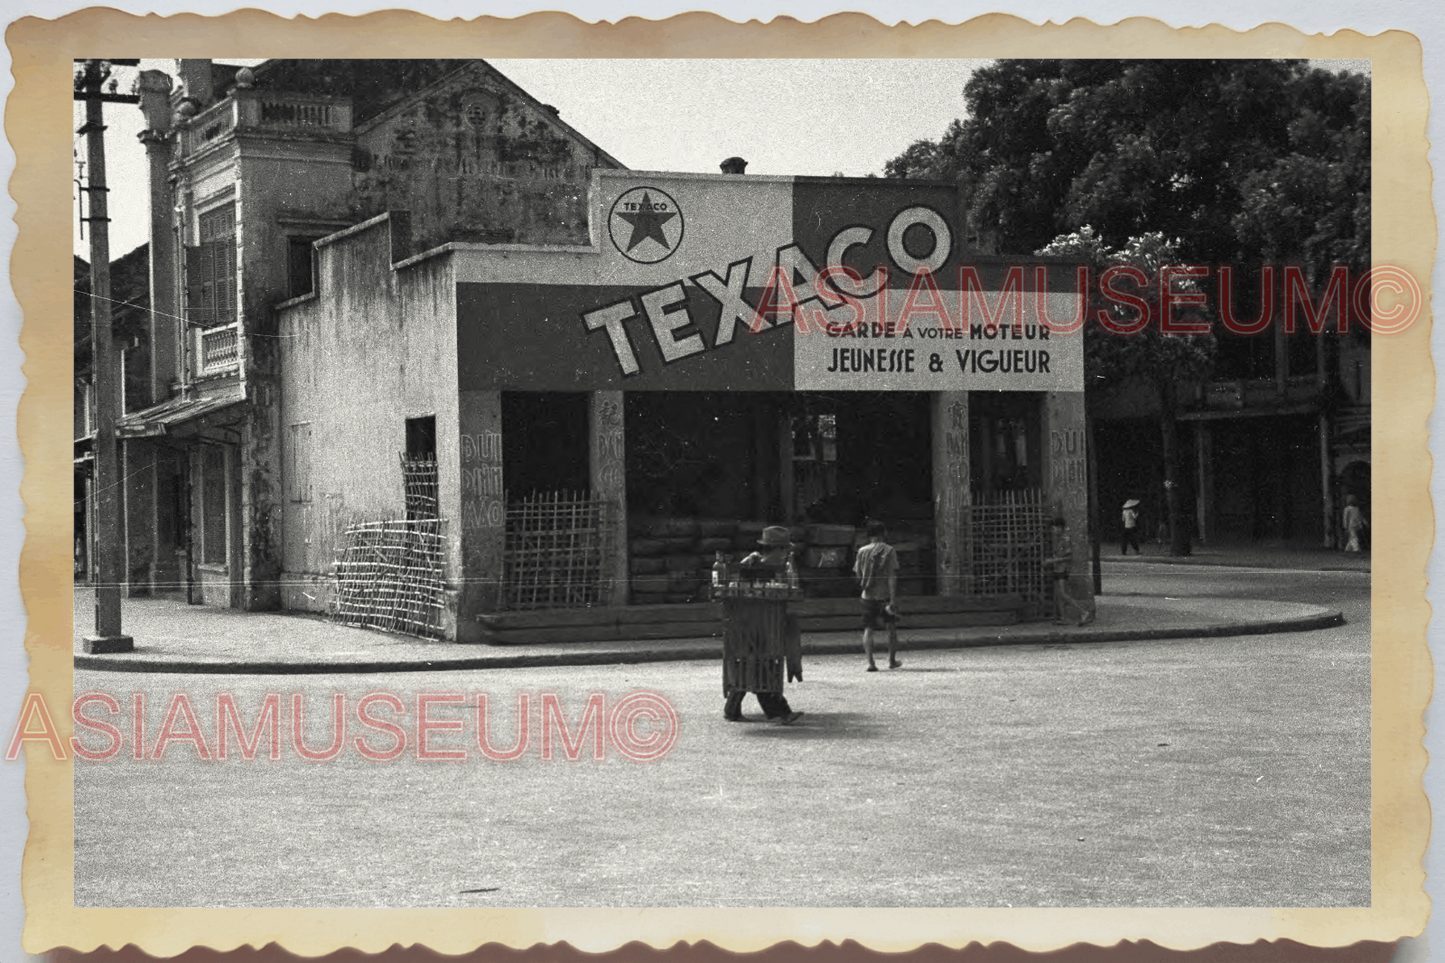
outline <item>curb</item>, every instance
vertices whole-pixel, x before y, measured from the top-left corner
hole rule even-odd
[[[1144,564],[1285,571],[1351,572],[1369,576],[1372,568],[1325,562],[1314,562],[1295,565],[1270,564],[1231,560],[1217,560],[1221,556],[1170,556],[1164,555],[1147,557],[1103,555],[1100,560],[1101,565],[1125,565]],[[1141,561],[1124,561],[1136,558]]]
[[[661,645],[630,651],[603,649],[593,652],[539,653],[439,659],[422,661],[299,662],[277,661],[237,662],[175,660],[159,661],[129,661],[123,656],[74,655],[74,668],[115,672],[244,675],[286,675],[353,674],[631,664],[676,661],[705,661],[721,659],[721,642],[706,647]],[[1346,624],[1341,611],[1321,609],[1318,613],[1271,620],[1165,628],[1109,629],[1089,631],[1043,630],[1007,636],[974,636],[917,639],[899,646],[899,652],[1047,644],[1073,644],[1225,637],[1320,630]],[[841,640],[804,640],[803,655],[858,654],[861,650],[857,639]]]

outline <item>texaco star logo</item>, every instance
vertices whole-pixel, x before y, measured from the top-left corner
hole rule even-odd
[[[657,263],[671,256],[680,244],[684,233],[684,218],[675,200],[668,194],[654,187],[637,187],[624,192],[612,206],[608,222],[611,239],[619,252],[632,261],[645,264]]]

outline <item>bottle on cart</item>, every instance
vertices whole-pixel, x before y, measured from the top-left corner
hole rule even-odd
[[[785,579],[787,588],[791,590],[798,590],[800,587],[799,575],[795,561],[794,554],[790,551],[787,557],[785,568]]]
[[[726,571],[726,564],[723,552],[719,551],[715,553],[715,560],[712,567],[712,585],[715,590],[723,587],[727,584]]]

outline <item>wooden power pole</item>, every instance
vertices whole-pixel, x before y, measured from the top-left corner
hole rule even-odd
[[[103,103],[138,103],[138,96],[116,93],[114,82],[105,90],[113,65],[139,65],[139,60],[91,60],[80,61],[74,98],[86,102],[86,122],[78,131],[87,137],[89,185],[83,188],[89,195],[90,247],[93,391],[95,410],[94,439],[94,544],[96,548],[96,608],[94,633],[83,638],[86,653],[112,653],[133,651],[133,638],[122,633],[121,608],[124,556],[123,524],[116,424],[120,416],[122,374],[112,333],[106,173],[104,146]]]

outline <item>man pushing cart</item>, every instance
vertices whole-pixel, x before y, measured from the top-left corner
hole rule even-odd
[[[786,678],[801,681],[801,636],[797,620],[788,610],[788,602],[803,598],[791,556],[789,529],[772,525],[762,532],[760,548],[741,562],[735,578],[722,569],[713,587],[714,598],[722,603],[724,610],[723,661],[724,718],[734,722],[744,721],[742,705],[746,693],[754,692],[766,718],[791,726],[804,715],[791,709],[783,693]]]

